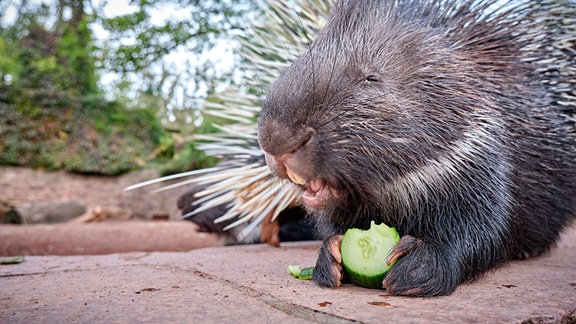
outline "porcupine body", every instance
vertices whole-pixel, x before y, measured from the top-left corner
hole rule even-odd
[[[450,294],[460,283],[472,280],[508,260],[541,255],[551,248],[562,230],[574,219],[576,192],[576,155],[574,113],[576,106],[576,12],[574,2],[546,0],[539,1],[403,0],[392,1],[350,0],[336,4],[325,28],[320,32],[307,51],[280,75],[268,92],[259,123],[259,142],[274,173],[302,186],[304,205],[316,220],[318,232],[325,238],[312,280],[323,286],[333,287],[340,284],[342,269],[337,248],[345,229],[353,227],[368,229],[371,219],[395,227],[403,238],[388,258],[397,260],[382,284],[389,294],[425,296]]]

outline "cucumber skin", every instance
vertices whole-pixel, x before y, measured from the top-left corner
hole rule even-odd
[[[351,282],[359,286],[367,288],[378,289],[382,289],[382,282],[386,274],[392,265],[388,266],[386,265],[382,267],[382,271],[374,275],[370,275],[357,270],[358,265],[352,264],[345,258],[346,252],[342,254],[342,246],[346,249],[348,244],[355,246],[357,242],[353,242],[353,233],[358,231],[367,232],[366,235],[379,235],[391,243],[386,250],[386,256],[393,247],[399,240],[399,235],[395,229],[384,224],[376,225],[372,220],[370,229],[365,231],[358,229],[348,229],[344,236],[341,247],[342,263],[348,278]],[[359,249],[357,253],[362,253]],[[358,248],[352,247],[353,250]]]
[[[373,276],[372,277],[360,274],[349,270],[344,267],[348,276],[348,279],[353,283],[358,286],[373,289],[381,289],[382,287],[383,280],[387,272],[382,273],[381,275]]]

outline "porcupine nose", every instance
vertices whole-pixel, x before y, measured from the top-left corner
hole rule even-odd
[[[269,168],[273,174],[277,176],[283,178],[287,178],[286,169],[281,157],[275,156],[272,155],[265,152],[264,153],[266,162]]]

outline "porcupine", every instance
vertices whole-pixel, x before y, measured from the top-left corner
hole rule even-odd
[[[352,0],[339,2],[334,8],[326,26],[303,54],[281,73],[268,92],[259,120],[259,141],[272,172],[302,186],[304,207],[316,218],[318,232],[325,237],[312,279],[321,286],[339,286],[343,275],[339,247],[344,230],[353,227],[368,229],[371,220],[388,224],[399,231],[401,239],[388,256],[388,263],[396,262],[383,281],[383,288],[391,295],[429,296],[451,294],[460,283],[471,281],[508,260],[539,256],[551,248],[562,230],[574,219],[576,191],[576,146],[573,114],[576,107],[576,10],[573,2],[548,0],[511,2],[476,0]]]

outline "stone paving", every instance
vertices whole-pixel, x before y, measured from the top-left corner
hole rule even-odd
[[[547,256],[524,261],[515,261],[472,283],[461,285],[451,296],[432,298],[407,298],[386,296],[384,291],[360,288],[350,284],[334,289],[321,288],[308,281],[297,280],[287,273],[288,264],[314,265],[319,242],[284,243],[279,249],[263,245],[208,247],[185,252],[135,252],[85,256],[26,256],[24,263],[0,266],[0,323],[90,323],[94,322],[117,323],[303,323],[310,322],[333,323],[363,322],[368,323],[477,323],[576,323],[576,227],[565,233],[559,245]]]

